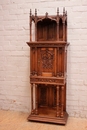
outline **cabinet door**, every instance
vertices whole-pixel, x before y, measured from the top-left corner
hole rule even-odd
[[[56,75],[56,48],[38,48],[37,51],[37,66],[38,70],[37,68],[38,72],[38,76],[39,75],[47,77],[51,77]]]

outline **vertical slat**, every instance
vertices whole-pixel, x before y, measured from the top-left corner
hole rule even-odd
[[[35,84],[35,113],[37,116],[38,112],[38,103],[37,90],[37,84]]]
[[[32,48],[30,46],[30,75],[32,75]]]
[[[64,70],[65,72],[64,68],[65,69],[64,59],[66,58],[64,56],[65,52],[64,47],[62,47],[61,56],[61,75],[63,78],[64,74]]]
[[[62,71],[62,47],[59,47],[59,77],[61,77]]]
[[[33,84],[31,84],[31,114],[33,114]]]
[[[59,86],[57,84],[57,102],[56,106],[57,104],[57,109],[56,116],[59,117]]]
[[[66,47],[64,47],[64,76],[66,79]]]
[[[63,41],[65,41],[65,21],[63,21]]]
[[[57,24],[57,39],[59,42],[59,21]]]
[[[57,76],[57,65],[56,67],[57,61],[57,48],[54,49],[55,53],[54,52],[55,56],[54,54],[55,58],[55,63],[54,72],[54,76]]]
[[[31,65],[32,71],[32,75],[35,75],[35,47],[32,47],[31,50],[31,57],[32,55],[31,60]]]
[[[47,90],[46,99],[47,104],[46,104],[48,107],[49,103],[48,99],[49,95],[49,92],[48,94],[49,89],[48,85],[44,87],[47,87],[46,92]]]
[[[37,50],[37,69],[38,75],[41,75],[42,70],[41,67],[41,48],[38,47]]]
[[[31,75],[34,75],[35,73],[35,48],[34,47],[30,47],[30,69]]]
[[[48,99],[49,99],[48,106],[52,107],[51,106],[51,96],[52,98],[51,93],[51,87],[49,87],[48,89],[49,93],[48,91],[49,94]]]
[[[59,46],[57,49],[57,65],[56,63],[57,69],[57,77],[59,77]]]
[[[37,23],[35,23],[35,41],[37,41]]]
[[[35,49],[35,75],[37,75],[37,46]]]
[[[65,116],[64,115],[63,106],[64,108],[64,86],[62,86],[61,89],[61,94],[62,92],[61,97],[61,117]]]
[[[60,52],[61,48],[59,46],[59,62],[58,63],[59,73],[58,74],[60,78],[61,66],[61,53]]]

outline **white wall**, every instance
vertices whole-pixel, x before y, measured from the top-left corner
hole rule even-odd
[[[31,105],[30,104],[30,100],[29,67],[29,48],[26,43],[29,39],[29,15],[30,9],[31,7],[33,14],[35,9],[36,8],[39,15],[44,15],[47,11],[49,14],[56,14],[56,11],[57,7],[60,7],[60,11],[62,14],[62,10],[64,6],[65,7],[67,11],[68,17],[68,42],[70,42],[70,45],[68,49],[68,67],[67,82],[68,80],[67,87],[67,112],[68,112],[70,116],[79,117],[83,117],[87,118],[87,0],[34,0],[0,0],[0,109],[12,110],[19,111],[30,112]]]

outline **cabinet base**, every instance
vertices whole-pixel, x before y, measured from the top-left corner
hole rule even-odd
[[[68,117],[68,113],[66,112],[64,112],[64,117],[57,117],[45,116],[47,115],[43,116],[39,114],[39,115],[30,114],[28,118],[28,121],[32,121],[43,122],[48,123],[61,124],[65,125],[67,121]]]

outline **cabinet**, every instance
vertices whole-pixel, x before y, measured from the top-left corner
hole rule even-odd
[[[57,14],[52,16],[47,13],[43,16],[38,16],[37,14],[37,10],[35,10],[35,15],[32,15],[31,9],[30,12],[30,42],[26,42],[30,47],[30,75],[31,95],[31,113],[28,118],[29,121],[33,121],[46,122],[60,124],[66,124],[67,119],[68,115],[66,111],[66,87],[67,59],[67,46],[69,45],[67,42],[67,13],[64,7],[63,11],[63,15],[59,14],[59,9],[57,9]],[[35,41],[32,41],[32,22],[34,22],[35,28]]]

